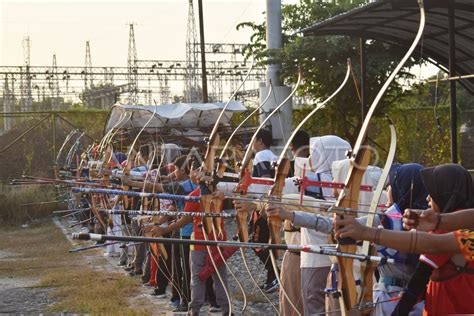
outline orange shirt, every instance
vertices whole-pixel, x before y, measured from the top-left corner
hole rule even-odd
[[[466,273],[461,273],[457,274],[453,271],[455,276],[442,281],[436,281],[430,280],[426,292],[424,315],[433,316],[455,314],[469,314],[474,313],[474,274]],[[438,269],[449,268],[444,265],[450,265],[452,254],[434,255],[425,255],[420,256],[420,261],[430,266],[434,269]],[[468,269],[474,269],[474,260],[468,263]],[[444,233],[439,230],[432,233]]]

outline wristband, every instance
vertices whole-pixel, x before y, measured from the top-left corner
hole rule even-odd
[[[434,231],[438,230],[441,224],[441,220],[442,218],[441,213],[438,213],[437,218],[437,222],[435,226]]]

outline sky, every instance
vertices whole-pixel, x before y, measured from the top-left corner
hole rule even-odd
[[[31,44],[30,60],[32,66],[51,65],[53,54],[56,54],[58,66],[83,66],[85,61],[85,43],[89,40],[93,66],[127,66],[129,24],[134,23],[138,59],[185,60],[185,50],[186,30],[188,11],[188,0],[120,0],[56,0],[52,1],[40,0],[0,0],[0,65],[20,65],[24,63],[22,40],[29,35]],[[248,43],[251,33],[249,29],[237,31],[235,27],[238,23],[246,21],[263,21],[266,0],[203,0],[205,39],[206,43]],[[193,0],[197,25],[198,21],[197,0]],[[294,3],[298,0],[282,0],[283,3]]]
[[[31,66],[50,66],[55,53],[58,66],[85,66],[85,42],[90,41],[92,66],[126,66],[128,53],[129,23],[134,24],[138,60],[185,60],[185,47],[188,10],[188,0],[12,0],[0,0],[0,66],[24,65],[23,40],[28,35],[31,43],[30,58]],[[203,0],[205,37],[206,43],[248,43],[252,31],[247,28],[236,31],[236,24],[247,21],[263,21],[266,4],[266,0]],[[425,78],[436,73],[437,67],[430,65],[411,70],[414,74]],[[196,27],[198,27],[198,15],[197,0],[194,0]],[[297,0],[281,0],[283,4],[300,2]]]

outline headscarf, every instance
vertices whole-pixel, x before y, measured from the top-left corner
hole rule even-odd
[[[164,159],[163,163],[166,164],[173,163],[176,158],[181,155],[181,150],[179,146],[175,144],[171,143],[163,143],[161,147],[161,152]]]
[[[451,164],[445,164],[421,170],[421,178],[429,194],[434,201],[441,209],[441,213],[449,213],[459,209],[470,208],[473,204],[473,200],[474,196],[472,190],[473,188],[471,175],[469,173],[466,169],[459,165],[450,163]]]
[[[331,168],[334,161],[342,160],[347,158],[346,153],[347,151],[352,149],[350,144],[346,141],[339,137],[334,135],[327,135],[319,137],[314,137],[310,139],[310,165],[312,170],[316,173],[331,173]]]
[[[392,197],[394,201],[399,207],[402,212],[407,208],[422,209],[426,209],[428,205],[426,200],[428,193],[423,183],[420,172],[424,167],[422,165],[415,163],[410,163],[406,164],[394,164],[389,173],[389,183],[391,187]]]

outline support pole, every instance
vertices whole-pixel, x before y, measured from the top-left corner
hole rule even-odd
[[[206,67],[205,50],[204,27],[203,15],[202,0],[198,0],[199,22],[200,44],[201,55],[202,75],[202,87],[203,103],[208,103],[208,95],[207,80]]]
[[[287,98],[291,91],[290,87],[282,86],[279,76],[281,68],[281,64],[267,64],[266,85],[261,85],[260,90],[260,103],[263,102],[264,96],[268,95],[270,87],[270,81],[273,86],[272,95],[261,109],[260,116],[260,122],[264,121],[267,114],[274,109]],[[272,50],[282,49],[283,44],[282,33],[282,25],[281,0],[266,0],[266,44],[267,49]],[[293,117],[292,112],[293,106],[291,98],[284,106],[280,108],[279,112],[269,120],[271,127],[274,145],[272,149],[277,155],[286,142],[292,130]]]
[[[360,38],[360,69],[361,75],[360,73],[361,79],[360,77],[361,99],[361,114],[362,120],[364,120],[365,114],[365,109],[367,105],[367,99],[366,78],[366,51],[365,38]]]
[[[456,81],[452,79],[449,83],[450,101],[451,134],[451,163],[457,163],[457,111],[456,88]],[[451,77],[455,76],[456,71],[455,46],[455,32],[454,9],[454,0],[449,0],[448,10],[449,22],[448,30],[449,34],[449,76]]]

